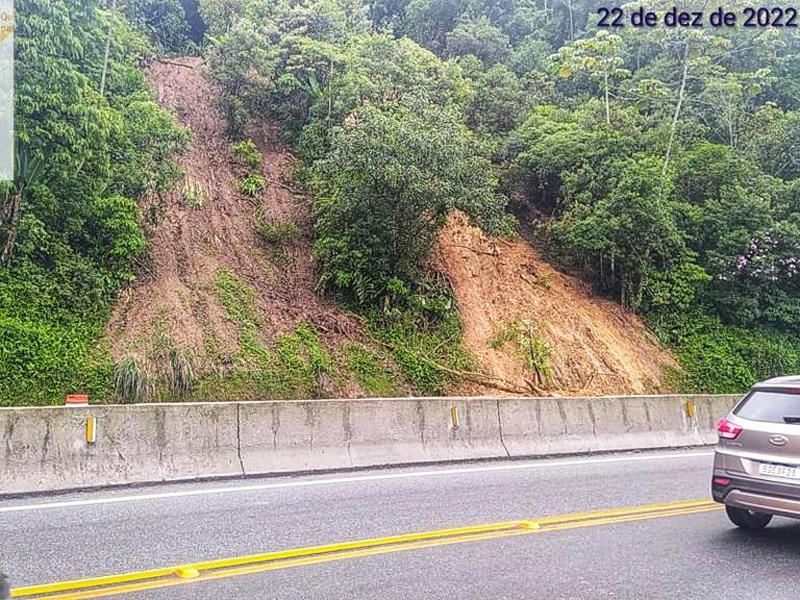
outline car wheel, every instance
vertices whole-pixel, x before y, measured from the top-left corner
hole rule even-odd
[[[757,530],[765,528],[771,520],[773,515],[766,513],[742,509],[726,505],[726,512],[731,522],[741,528],[749,530]]]

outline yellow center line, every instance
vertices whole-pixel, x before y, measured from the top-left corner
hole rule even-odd
[[[520,521],[471,526],[369,539],[253,555],[212,561],[201,562],[183,566],[201,571],[219,569],[247,564],[289,559],[304,556],[340,552],[348,550],[436,538],[506,530],[520,527]],[[171,567],[56,583],[22,588],[13,592],[12,597],[32,596],[61,591],[72,590],[172,576],[181,566]]]
[[[24,597],[42,600],[81,600],[162,588],[302,566],[433,547],[585,527],[606,525],[711,511],[723,508],[710,500],[691,501],[571,514],[524,521],[516,521],[424,532],[289,550],[145,571],[21,588],[12,591],[12,598]],[[196,570],[200,575],[188,579],[174,576],[179,567],[184,570]]]

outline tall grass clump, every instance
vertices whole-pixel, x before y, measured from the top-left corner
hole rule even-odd
[[[146,370],[134,356],[129,355],[122,359],[115,367],[113,377],[114,394],[118,402],[123,403],[135,403],[141,401],[147,391],[149,381]]]
[[[191,357],[185,353],[175,348],[171,348],[169,352],[169,361],[170,365],[169,380],[170,389],[175,397],[183,397],[190,392],[195,382],[195,376],[193,363]]]

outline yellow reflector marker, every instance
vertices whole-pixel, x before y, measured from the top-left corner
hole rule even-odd
[[[458,408],[455,406],[453,406],[450,411],[451,415],[451,424],[453,429],[459,429],[459,417]]]
[[[86,422],[86,443],[92,444],[96,442],[97,426],[97,419],[93,416],[88,416]]]
[[[685,404],[685,408],[687,417],[692,418],[695,416],[696,412],[696,407],[695,403],[691,400],[687,400]]]

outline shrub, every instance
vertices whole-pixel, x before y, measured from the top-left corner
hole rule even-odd
[[[239,185],[239,190],[244,194],[250,197],[254,198],[260,195],[263,190],[267,188],[268,182],[264,176],[254,173],[250,173]]]
[[[447,393],[448,384],[459,381],[458,371],[469,371],[474,369],[473,359],[463,345],[461,324],[457,311],[450,309],[434,314],[417,307],[404,310],[392,310],[387,313],[374,309],[367,312],[366,323],[367,331],[382,345],[387,348],[389,353],[417,394],[424,395],[442,395]]]
[[[269,244],[274,244],[279,245],[292,242],[298,240],[302,234],[300,228],[296,222],[288,220],[279,221],[264,223],[259,228],[259,232],[263,240]]]
[[[800,337],[763,327],[744,328],[725,324],[716,317],[697,309],[683,313],[666,313],[650,316],[649,323],[662,342],[673,349],[683,369],[673,374],[674,382],[680,391],[688,393],[743,393],[754,383],[775,376],[800,373]]]
[[[507,323],[489,342],[490,347],[498,349],[508,344],[512,345],[515,356],[519,359],[526,370],[534,371],[538,385],[547,385],[552,374],[552,370],[548,361],[552,352],[550,345],[539,335],[537,327],[529,319],[517,318]]]
[[[396,395],[402,391],[398,376],[390,367],[387,360],[370,349],[360,344],[350,343],[343,348],[343,354],[347,371],[353,376],[366,395],[373,396],[388,397]]]
[[[254,170],[260,168],[262,163],[262,156],[252,139],[231,144],[231,152],[235,159],[250,170]]]

